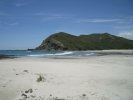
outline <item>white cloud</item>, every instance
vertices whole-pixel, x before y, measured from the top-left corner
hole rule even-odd
[[[27,3],[18,3],[14,5],[17,7],[19,7],[27,5]]]
[[[60,15],[50,15],[52,16],[47,16],[43,18],[43,21],[52,20],[57,19],[61,19],[66,18],[64,16]]]
[[[83,19],[76,21],[79,23],[100,23],[111,22],[115,22],[119,20],[117,19]]]
[[[24,0],[19,0],[14,4],[16,7],[20,7],[28,5],[32,3],[34,1]]]
[[[117,35],[128,39],[129,39],[133,40],[133,29],[132,31],[125,32],[121,32]]]
[[[129,17],[125,17],[113,18],[91,18],[93,19],[87,18],[82,18],[84,19],[80,18],[82,19],[77,19],[77,22],[80,23],[104,23],[115,22],[119,24],[123,24],[127,23],[125,24],[133,23],[133,16],[127,16]]]
[[[115,29],[122,30],[120,29],[124,30],[122,29],[128,30],[132,30],[132,26],[131,25],[127,25],[119,26],[121,25],[117,26],[114,26]]]
[[[68,15],[58,14],[56,14],[52,13],[54,14],[50,13],[43,13],[39,12],[41,13],[36,13],[33,15],[45,17],[50,17],[63,18],[68,17]]]
[[[42,21],[45,21],[58,19],[71,18],[73,16],[71,15],[60,14],[50,13],[44,13],[38,12],[40,13],[36,13],[33,15],[42,17]]]

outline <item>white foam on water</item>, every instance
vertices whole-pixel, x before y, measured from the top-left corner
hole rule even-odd
[[[35,54],[33,55],[28,55],[26,56],[33,57],[42,57],[46,55],[44,54]]]
[[[27,55],[28,56],[33,57],[37,57],[50,56],[59,56],[71,54],[74,52],[62,52],[64,53],[60,53],[50,54],[39,54]]]
[[[86,56],[94,55],[96,53],[88,53],[90,54],[86,54]]]
[[[31,51],[25,51],[28,52],[33,52]]]
[[[72,52],[62,52],[64,53],[60,53],[50,54],[45,54],[48,55],[58,55],[56,56],[61,55],[66,55],[74,53]]]

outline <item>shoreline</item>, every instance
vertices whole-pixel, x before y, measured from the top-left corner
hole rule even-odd
[[[0,60],[5,59],[9,59],[18,58],[13,55],[6,55],[0,54]]]
[[[35,100],[33,99],[40,100],[113,100],[132,100],[133,98],[132,94],[133,92],[133,66],[132,68],[133,62],[133,55],[105,55],[101,56],[92,56],[87,58],[77,59],[61,59],[37,58],[26,57],[10,59],[6,59],[0,60],[0,99],[3,100]]]
[[[79,56],[81,55],[78,55],[74,56],[76,55],[71,55],[67,56],[67,54],[65,55],[66,54],[62,55],[58,54],[60,55],[56,55],[56,52],[54,56],[54,53],[52,57],[51,55],[53,54],[50,54],[50,56],[45,56],[39,55],[41,56],[37,55],[39,56],[35,55],[34,57],[34,55],[30,56],[29,55],[21,56],[10,55],[0,54],[0,60],[4,59],[8,59],[21,58],[42,58],[46,59],[44,58],[53,59],[80,59],[92,57],[96,56],[100,56],[113,55],[119,55],[117,56],[122,55],[133,55],[133,50],[91,50],[87,51],[64,51],[64,53],[69,52],[69,53],[72,52],[78,52],[91,53],[86,56],[85,54],[85,56],[83,55]],[[92,53],[94,54],[91,54]]]

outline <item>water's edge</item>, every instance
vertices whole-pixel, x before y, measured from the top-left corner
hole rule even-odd
[[[39,51],[36,51],[32,50],[34,51],[24,50],[0,50],[0,59],[3,58],[7,58],[22,57],[34,57],[49,58],[80,58],[85,57],[96,56],[111,55],[133,55],[133,50],[105,50],[89,51],[41,51],[43,50]]]

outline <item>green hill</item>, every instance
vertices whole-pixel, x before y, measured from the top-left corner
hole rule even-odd
[[[94,50],[111,49],[133,49],[133,40],[129,40],[121,37],[116,36],[106,33],[95,34],[85,35],[76,36],[63,32],[58,32],[60,33],[56,33],[48,37],[47,39],[43,40],[42,44],[38,47],[37,46],[36,50]]]

